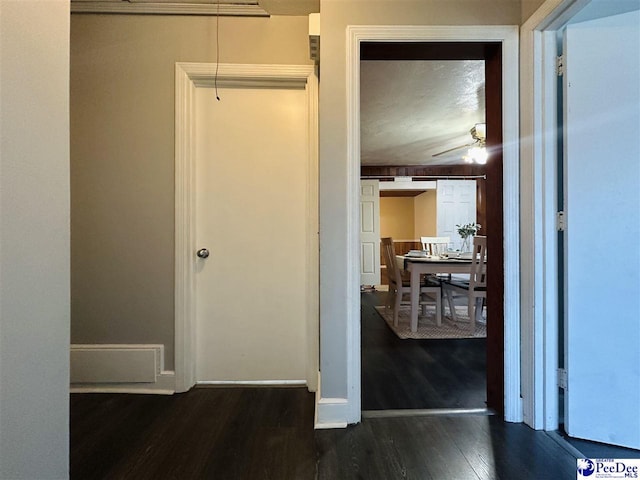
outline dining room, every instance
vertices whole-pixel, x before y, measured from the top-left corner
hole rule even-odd
[[[470,224],[482,226],[475,234],[489,237],[490,244],[500,237],[502,204],[493,203],[500,188],[495,173],[502,159],[496,154],[476,160],[474,148],[484,148],[487,144],[486,133],[500,115],[494,94],[496,86],[487,70],[492,68],[473,47],[435,53],[424,44],[401,54],[403,61],[397,61],[398,50],[377,45],[370,50],[365,47],[361,56],[361,180],[378,182],[378,239],[390,238],[406,289],[402,294],[391,285],[388,262],[383,255],[384,245],[375,253],[381,270],[379,284],[361,283],[362,415],[403,415],[409,412],[500,412],[502,405],[494,400],[501,381],[496,373],[502,338],[500,328],[492,327],[492,338],[487,339],[487,315],[498,325],[503,314],[490,306],[500,302],[503,278],[498,268],[492,272],[493,286],[486,287],[472,332],[469,326],[469,296],[456,294],[442,282],[469,278],[470,253],[456,227]],[[447,237],[442,253],[452,258],[439,258],[441,271],[417,274],[420,289],[410,290],[410,260],[405,254],[428,257],[417,261],[433,261],[429,246],[421,244],[421,237]],[[423,287],[429,281],[439,287],[440,306],[421,305],[412,309],[411,297],[417,297],[422,305]],[[473,195],[451,195],[456,183],[470,183]],[[390,301],[392,297],[404,300],[396,311]],[[367,264],[364,246],[362,264]],[[502,252],[496,252],[493,260],[498,260]]]
[[[463,296],[453,296],[449,304],[444,283],[450,275],[463,280],[471,265],[469,252],[462,252],[460,238],[436,237],[437,217],[437,189],[410,191],[388,191],[383,185],[380,190],[380,236],[382,240],[380,259],[380,284],[362,289],[361,299],[362,369],[362,402],[364,415],[377,415],[410,410],[486,412],[486,309],[483,303],[472,333],[469,328],[466,300]],[[393,271],[384,253],[384,240],[392,241],[392,257],[406,279],[410,278],[410,264],[421,266],[426,262],[432,273],[418,273],[418,287],[401,292],[394,292]],[[425,282],[431,282],[437,290],[438,305],[427,305],[419,309],[411,305],[411,292],[417,292]],[[473,215],[466,223],[480,224],[476,220],[484,217],[483,204],[480,200],[478,212],[474,209]],[[472,180],[474,192],[481,200],[485,181],[479,176],[480,183]],[[437,239],[445,241],[437,252],[434,245],[423,245],[420,239]],[[394,309],[393,298],[404,300]],[[472,176],[471,169],[462,169],[468,176]]]

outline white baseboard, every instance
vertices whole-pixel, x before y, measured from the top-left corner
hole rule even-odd
[[[306,386],[307,384],[306,380],[257,380],[253,381],[197,381],[196,384],[206,386],[206,385],[217,386],[270,386],[274,387],[283,386]]]
[[[173,394],[175,390],[175,372],[164,370],[164,345],[150,344],[73,344],[70,350],[70,356],[71,392],[77,393],[98,392],[127,393],[146,393]]]
[[[344,398],[322,398],[321,393],[321,376],[319,371],[318,376],[318,387],[316,391],[316,405],[315,412],[314,429],[323,429],[346,428],[348,423],[347,420],[349,417],[349,408],[348,399]]]
[[[171,395],[175,393],[175,373],[172,371],[165,371],[158,375],[155,383],[90,383],[86,384],[78,383],[71,384],[70,393],[119,393],[142,394],[148,394]]]

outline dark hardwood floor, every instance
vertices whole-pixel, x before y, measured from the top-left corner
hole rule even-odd
[[[71,443],[70,470],[72,479],[288,479],[314,479],[317,459],[313,428],[314,396],[303,388],[196,388],[186,393],[169,396],[113,394],[71,394]]]
[[[486,339],[408,340],[399,339],[388,327],[374,307],[385,303],[386,292],[369,292],[361,294],[362,410],[464,408],[486,408]]]
[[[505,423],[499,415],[415,415],[407,409],[406,416],[386,418],[363,417],[362,422],[344,429],[313,430],[315,396],[304,388],[195,388],[188,392],[174,395],[72,394],[70,398],[70,475],[72,480],[110,479],[137,480],[203,479],[240,480],[393,480],[398,479],[433,480],[559,480],[576,478],[576,458],[558,435],[552,436],[524,425]],[[371,328],[363,328],[363,342],[373,347],[362,357],[372,364],[380,363],[380,381],[374,378],[375,369],[370,369],[363,386],[370,382],[376,386],[368,402],[370,410],[387,404],[395,408],[434,408],[458,406],[478,406],[484,397],[462,391],[471,384],[475,390],[482,390],[479,372],[485,367],[479,358],[464,360],[469,345],[417,345],[416,354],[430,369],[391,367],[381,351],[386,342],[399,350],[398,340],[383,334],[379,323],[371,321]],[[408,395],[400,402],[398,391],[410,391],[408,380],[432,385],[430,395],[439,400],[429,407],[422,403],[426,395]],[[451,373],[436,367],[443,357],[456,373],[454,380],[443,378]],[[605,451],[596,449],[583,456],[603,458]],[[363,303],[363,313],[375,300],[375,296]],[[448,387],[439,390],[433,386],[437,381]],[[389,394],[384,389],[398,390]]]
[[[544,433],[535,431],[522,424],[507,424],[497,416],[438,416],[369,419],[345,431],[335,430],[318,433],[316,437],[320,452],[319,479],[365,479],[370,480],[412,479],[457,480],[488,479],[521,480],[530,479],[551,480],[576,479],[576,459]]]
[[[103,479],[162,480],[166,479],[335,480],[363,479],[367,480],[424,479],[447,480],[498,479],[513,480],[566,479],[575,478],[576,459],[547,435],[520,424],[507,424],[497,416],[432,416],[364,419],[362,423],[343,429],[313,431],[314,395],[301,388],[196,388],[186,393],[168,396],[112,394],[71,394],[71,421],[70,470],[72,480]]]

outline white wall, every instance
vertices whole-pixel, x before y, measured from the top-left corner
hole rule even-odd
[[[69,4],[68,0],[2,0],[0,4],[0,379],[0,479],[59,479],[68,477],[69,293]]]

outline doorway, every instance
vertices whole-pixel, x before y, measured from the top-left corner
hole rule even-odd
[[[504,414],[504,312],[503,308],[504,288],[504,273],[502,268],[504,257],[502,237],[504,229],[503,223],[502,110],[502,45],[498,42],[362,42],[360,52],[360,61],[423,61],[472,60],[484,62],[486,125],[487,123],[487,146],[490,152],[490,160],[480,172],[486,176],[486,221],[484,233],[488,236],[490,259],[488,266],[487,331],[486,350],[486,406],[499,414]],[[409,176],[421,174],[420,167],[408,166],[402,169],[403,174]],[[373,388],[363,364],[363,387]],[[424,402],[425,409],[434,404],[425,397]],[[406,362],[420,363],[418,353],[414,359]],[[363,324],[363,343],[368,332]],[[432,389],[435,385],[425,387],[423,394]],[[402,167],[386,169],[390,171],[398,171]],[[444,408],[451,408],[455,405],[439,405]],[[477,359],[472,357],[471,362],[477,365]],[[456,169],[450,167],[448,170],[450,174]],[[362,312],[367,312],[363,304]],[[375,301],[371,297],[368,302]],[[363,360],[365,354],[363,345]]]
[[[503,234],[504,254],[504,298],[495,300],[502,303],[500,309],[504,311],[504,399],[504,420],[516,422],[522,421],[522,408],[520,375],[520,277],[519,173],[518,42],[518,27],[514,26],[347,26],[347,107],[347,143],[346,174],[348,201],[346,213],[347,225],[357,226],[359,222],[359,192],[360,172],[358,127],[359,123],[359,76],[360,44],[367,41],[410,42],[438,42],[455,41],[478,42],[496,42],[502,46],[503,164],[503,178],[504,230]],[[334,398],[323,392],[317,405],[318,417],[322,424],[334,425],[342,421],[349,423],[360,421],[360,359],[359,324],[360,310],[358,278],[359,270],[359,245],[356,228],[348,227],[344,238],[347,248],[344,272],[327,270],[326,280],[346,285],[347,294],[342,296],[343,302],[331,305],[321,298],[321,309],[326,306],[330,312],[341,311],[343,315],[337,324],[332,323],[325,308],[322,322],[345,332],[343,336],[346,349],[344,380],[345,384],[344,397]],[[338,372],[330,368],[333,364],[329,362],[321,374],[334,378]],[[334,238],[327,235],[324,240],[330,245],[334,245]],[[329,339],[327,329],[321,330],[322,340]],[[325,365],[324,354],[320,362]]]

